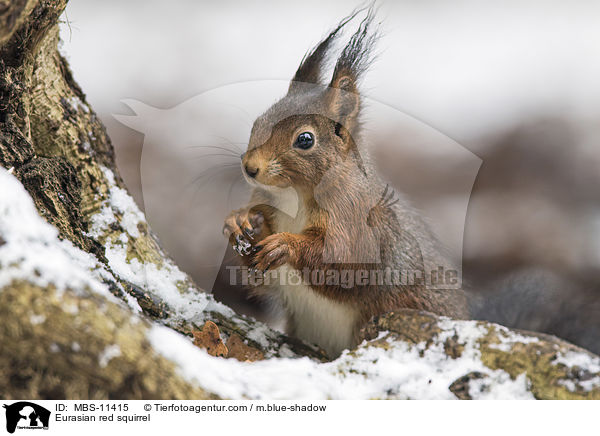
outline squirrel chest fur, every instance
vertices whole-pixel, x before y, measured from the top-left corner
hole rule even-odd
[[[242,245],[248,249],[240,252],[242,262],[264,274],[264,281],[252,291],[269,295],[278,300],[285,310],[288,320],[288,333],[321,346],[333,357],[345,349],[356,345],[360,328],[373,316],[400,308],[413,308],[455,317],[467,317],[465,296],[461,290],[435,290],[427,286],[427,265],[448,265],[436,245],[436,240],[416,212],[396,193],[379,179],[373,168],[361,136],[361,101],[357,83],[369,64],[369,55],[377,36],[370,31],[373,17],[370,11],[339,55],[329,83],[321,84],[325,59],[332,43],[343,27],[355,14],[345,19],[303,59],[289,87],[287,94],[255,121],[246,153],[242,157],[242,171],[248,183],[254,187],[251,201],[246,207],[232,212],[225,222],[224,231],[234,247]]]
[[[305,272],[293,269],[289,264],[285,264],[275,269],[274,279],[270,285],[265,285],[264,290],[277,298],[287,314],[287,333],[303,339],[308,342],[318,344],[330,355],[337,355],[343,350],[352,346],[355,342],[354,336],[359,317],[358,311],[353,305],[346,302],[332,300],[310,286],[310,277],[307,283],[304,279]],[[295,218],[278,211],[271,216],[275,233],[300,233],[307,228],[307,217],[305,206],[300,203]]]

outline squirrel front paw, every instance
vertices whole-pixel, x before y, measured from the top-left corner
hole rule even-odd
[[[223,233],[228,239],[234,250],[241,256],[246,256],[255,251],[253,246],[256,239],[261,233],[264,221],[264,217],[260,211],[255,211],[251,209],[239,209],[231,213],[226,219],[223,229]]]
[[[265,238],[259,245],[255,247],[257,251],[254,255],[251,266],[252,267],[260,271],[264,272],[270,269],[275,269],[290,261],[292,258],[292,250],[286,233],[277,233]]]

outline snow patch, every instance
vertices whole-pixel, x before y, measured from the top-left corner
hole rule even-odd
[[[384,332],[380,334],[379,339],[388,341],[388,347],[373,346],[366,343],[352,353],[346,351],[334,362],[320,363],[305,357],[293,359],[285,358],[274,358],[251,363],[213,357],[193,345],[190,340],[162,326],[153,326],[148,333],[148,339],[158,353],[176,364],[180,375],[185,379],[224,398],[239,399],[243,398],[262,399],[365,399],[386,397],[397,398],[441,399],[456,399],[448,387],[458,378],[476,370],[486,376],[485,380],[472,382],[471,397],[478,399],[510,398],[533,399],[524,373],[514,380],[503,370],[492,370],[479,361],[480,353],[477,341],[486,331],[474,321],[453,321],[447,320],[440,323],[444,330],[432,345],[427,347],[425,343],[414,345],[395,340]],[[465,341],[463,354],[454,360],[444,352],[444,339],[455,336],[461,343]]]
[[[590,372],[595,373],[600,373],[600,358],[591,355],[586,353],[580,353],[572,351],[569,351],[565,353],[559,353],[556,358],[553,362],[553,364],[561,364],[566,366],[570,368],[577,367],[584,369]]]
[[[125,232],[118,239],[105,241],[105,254],[111,268],[115,273],[125,280],[141,288],[147,289],[162,300],[173,310],[177,316],[188,319],[198,318],[209,303],[207,295],[199,292],[192,287],[181,289],[187,281],[187,276],[176,266],[168,261],[159,266],[150,262],[142,262],[136,258],[128,259],[128,250],[129,238],[140,238],[139,225],[145,223],[144,215],[127,191],[117,186],[114,173],[110,169],[102,167],[103,172],[108,182],[108,196],[98,213],[91,217],[89,235],[98,239],[110,233],[110,226],[117,222],[117,213],[120,217],[120,224]]]
[[[591,374],[596,374],[588,379],[575,381],[566,379],[560,380],[557,382],[566,387],[569,391],[574,392],[578,391],[578,387],[584,391],[590,391],[599,387],[600,387],[600,358],[586,353],[580,353],[572,351],[569,351],[565,353],[559,353],[556,358],[552,363],[555,365],[563,365],[569,368],[581,371],[585,371]]]
[[[588,392],[592,390],[600,387],[600,376],[597,376],[589,380],[579,381],[579,385],[583,388],[584,391],[588,391]]]
[[[526,336],[510,330],[504,326],[496,325],[495,328],[498,333],[497,337],[501,341],[496,344],[490,344],[488,348],[497,349],[504,352],[509,352],[512,350],[512,346],[516,343],[526,344],[539,342],[538,338],[534,336]]]
[[[45,323],[46,318],[44,315],[40,315],[32,314],[30,317],[30,323],[33,325],[38,325],[43,323],[44,321]]]
[[[117,344],[108,346],[102,351],[98,357],[100,367],[105,368],[109,363],[113,359],[121,355],[121,351],[119,346]]]
[[[193,318],[202,312],[208,304],[207,295],[196,291],[193,287],[185,291],[180,290],[178,284],[185,283],[186,275],[176,267],[170,264],[165,264],[160,268],[152,263],[143,263],[135,258],[127,260],[127,250],[126,246],[117,245],[107,241],[105,254],[113,271],[122,278],[142,288],[150,290],[170,307],[178,316],[188,319]]]
[[[67,99],[66,100],[69,105],[73,111],[77,112],[80,108],[84,113],[88,113],[91,111],[90,110],[87,105],[82,102],[77,96],[74,96]]]
[[[113,298],[105,284],[100,279],[108,274],[94,256],[75,247],[70,241],[59,240],[57,229],[40,217],[31,198],[23,186],[14,176],[4,169],[0,168],[0,228],[0,236],[4,243],[0,245],[0,289],[9,285],[15,281],[25,281],[41,287],[55,286],[59,293],[68,288],[75,291],[88,288],[109,298]]]
[[[252,330],[248,332],[247,336],[250,340],[254,341],[260,345],[261,347],[268,348],[269,346],[268,334],[271,331],[270,328],[265,325],[260,325]]]
[[[484,400],[501,400],[505,399],[518,400],[529,400],[534,398],[530,390],[530,384],[524,372],[513,380],[508,373],[502,371],[493,373],[493,377],[471,380],[469,384],[469,394],[473,399]]]
[[[114,173],[109,169],[105,167],[100,167],[108,182],[109,191],[108,198],[102,206],[99,212],[93,215],[90,220],[90,229],[87,235],[97,238],[103,236],[112,224],[117,223],[116,213],[122,216],[120,224],[127,234],[134,238],[140,237],[138,224],[145,222],[145,217],[133,199],[125,189],[119,187],[116,183]]]

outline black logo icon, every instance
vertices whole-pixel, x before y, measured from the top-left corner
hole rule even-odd
[[[2,405],[6,410],[6,428],[9,433],[14,433],[16,428],[23,429],[48,429],[50,416],[51,412],[43,407],[31,402],[17,402],[11,405]]]

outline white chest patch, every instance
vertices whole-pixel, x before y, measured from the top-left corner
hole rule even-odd
[[[275,206],[277,210],[274,221],[274,227],[275,233],[285,232],[294,233],[301,233],[306,224],[306,213],[303,207],[298,207],[298,201],[294,192],[294,196],[288,195],[282,196],[276,199]],[[289,211],[294,212],[291,216]]]
[[[331,356],[337,356],[344,350],[354,345],[353,333],[357,322],[358,314],[356,310],[345,304],[333,301],[322,296],[303,283],[297,284],[291,284],[280,280],[278,284],[274,286],[291,322],[296,336],[309,343],[315,343],[321,347]],[[279,276],[286,278],[295,271],[286,264],[278,269]]]

